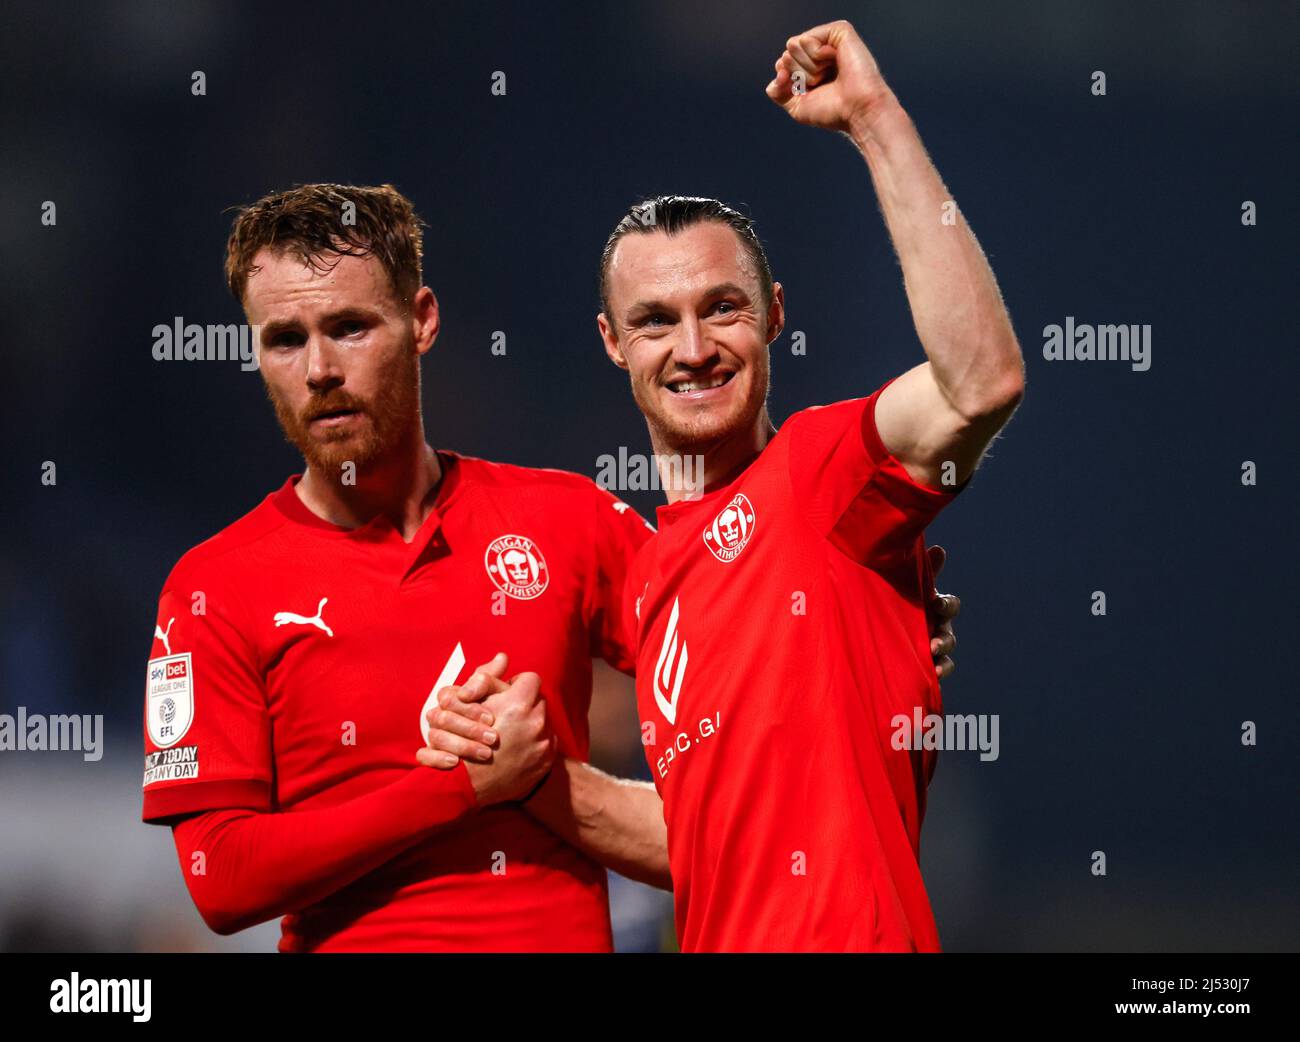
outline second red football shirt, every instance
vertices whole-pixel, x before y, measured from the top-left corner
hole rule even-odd
[[[643,548],[627,582],[629,626],[638,627],[637,694],[650,769],[665,803],[679,940],[683,951],[933,951],[940,943],[919,867],[919,834],[934,753],[893,748],[894,717],[942,711],[931,655],[924,603],[933,583],[924,552],[922,529],[953,496],[917,484],[881,444],[873,419],[877,395],[804,411],[791,417],[757,459],[729,485],[695,500],[659,508],[658,534]]]

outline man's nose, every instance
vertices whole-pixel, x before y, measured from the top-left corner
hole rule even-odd
[[[707,338],[702,324],[696,315],[688,315],[680,322],[673,354],[674,361],[684,366],[695,368],[701,367],[711,360],[717,353]]]
[[[327,338],[312,335],[306,346],[306,358],[307,362],[306,381],[311,391],[318,393],[343,383],[343,375],[337,350],[332,345]]]

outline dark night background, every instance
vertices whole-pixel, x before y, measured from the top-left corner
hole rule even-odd
[[[274,925],[226,940],[207,933],[188,900],[167,832],[139,824],[140,706],[157,594],[181,553],[243,514],[302,465],[280,436],[256,375],[231,362],[158,363],[150,355],[155,323],[243,321],[220,273],[232,206],[307,180],[398,185],[426,219],[425,278],[442,302],[443,330],[422,371],[429,439],[472,455],[594,474],[599,454],[648,451],[644,424],[595,333],[595,270],[601,244],[630,201],[656,191],[715,195],[750,210],[787,294],[788,329],[806,333],[807,356],[792,356],[788,331],[773,347],[772,415],[867,392],[923,358],[865,166],[844,139],[794,124],[762,92],[787,36],[841,16],[855,22],[991,259],[1027,356],[1027,399],[971,486],[930,531],[951,555],[940,586],[963,597],[956,675],[944,687],[947,711],[1000,715],[1000,759],[941,754],[923,834],[923,868],[947,950],[1295,950],[1299,929],[1295,694],[1297,455],[1296,227],[1297,7],[1294,3],[693,3],[619,5],[7,4],[0,33],[0,209],[5,297],[4,538],[0,546],[0,712],[104,713],[106,755],[0,753],[0,948],[273,948]],[[1081,322],[1152,325],[1152,364],[1044,361],[1042,328],[1069,315]],[[621,886],[625,947],[657,946],[663,903]],[[637,765],[623,706],[609,714],[606,763]],[[1241,745],[1242,721],[1258,725],[1258,746]],[[1107,853],[1107,876],[1090,874],[1092,851]],[[649,517],[657,493],[626,494]],[[1108,615],[1090,614],[1094,590],[1107,593]],[[207,74],[207,96],[191,96],[193,71]],[[1242,226],[1243,201],[1258,205],[1258,225]],[[495,330],[508,334],[507,356],[490,353]],[[45,460],[57,463],[57,486],[40,484]],[[44,201],[57,203],[57,226],[41,225]],[[1106,72],[1107,96],[1091,94],[1093,71]],[[1242,486],[1244,460],[1258,465],[1258,484]],[[507,74],[507,96],[491,94],[493,72]]]

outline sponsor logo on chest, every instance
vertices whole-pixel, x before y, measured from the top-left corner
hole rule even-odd
[[[677,705],[689,658],[686,642],[679,633],[678,624],[680,613],[680,599],[675,597],[653,675],[653,690],[655,701],[664,717],[672,724],[676,723]]]

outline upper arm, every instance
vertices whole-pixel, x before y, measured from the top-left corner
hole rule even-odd
[[[792,492],[805,521],[849,558],[865,566],[884,567],[910,557],[923,530],[961,489],[932,486],[919,480],[887,449],[877,428],[876,409],[892,383],[869,397],[808,409],[790,418],[781,433],[788,436],[788,463]]]
[[[258,810],[271,809],[271,728],[261,668],[247,639],[233,591],[211,576],[184,575],[170,578],[160,600],[153,647],[147,669],[144,715],[145,772],[143,817],[148,822],[216,808],[241,807]],[[203,605],[199,615],[192,610],[194,603]],[[200,602],[193,599],[199,590],[205,595]]]
[[[634,673],[636,657],[636,633],[629,625],[626,610],[626,582],[634,560],[654,531],[636,511],[603,489],[597,489],[595,499],[595,550],[594,571],[588,593],[589,601],[588,617],[591,630],[591,654],[604,660],[623,673]]]
[[[876,409],[876,422],[881,440],[889,453],[900,461],[917,481],[932,487],[959,487],[973,474],[987,446],[1009,418],[1019,400],[1018,394],[1009,394],[986,414],[966,415],[959,411],[944,393],[936,378],[932,364],[926,361],[898,377],[882,391]]]

